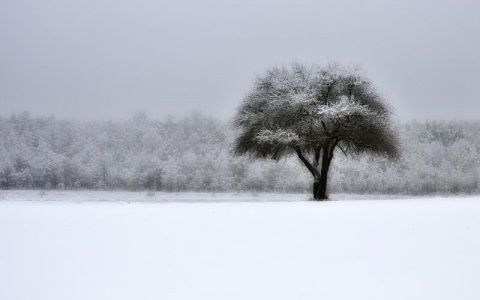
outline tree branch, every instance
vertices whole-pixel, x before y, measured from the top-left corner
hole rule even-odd
[[[302,161],[313,176],[319,176],[318,172],[307,159],[306,159],[301,150],[300,147],[295,147],[295,150],[297,154],[301,161]]]
[[[346,151],[339,146],[339,148],[343,153],[345,156],[346,157],[348,157]]]
[[[338,144],[340,140],[336,139],[335,139],[332,144],[329,155],[330,158],[334,157],[333,156],[334,150]]]
[[[325,123],[322,119],[321,123],[326,133],[328,134],[328,131]]]
[[[322,148],[319,146],[315,149],[314,164],[316,166],[318,166],[318,162],[320,157],[320,152]]]

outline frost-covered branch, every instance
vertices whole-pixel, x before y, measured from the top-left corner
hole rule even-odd
[[[350,100],[347,96],[341,96],[340,100],[334,103],[325,105],[319,105],[318,107],[317,114],[319,117],[340,118],[357,115],[363,116],[367,116],[373,114],[373,113],[366,105],[362,105]]]
[[[275,144],[277,143],[285,145],[290,145],[299,144],[301,141],[300,137],[297,134],[290,130],[279,130],[273,131],[266,129],[259,132],[255,138],[258,142],[265,143]]]

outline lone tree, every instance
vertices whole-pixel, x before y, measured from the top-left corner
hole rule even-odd
[[[273,68],[267,71],[265,75],[257,77],[253,88],[245,97],[237,112],[234,123],[240,132],[235,141],[235,152],[239,154],[249,154],[254,157],[278,159],[290,155],[297,155],[313,176],[313,198],[319,200],[327,199],[327,181],[330,164],[336,151],[340,150],[345,154],[357,155],[365,152],[394,158],[398,156],[398,140],[390,119],[390,108],[382,97],[374,88],[371,82],[356,69],[349,70],[336,64],[330,64],[325,67],[294,64],[289,68]]]

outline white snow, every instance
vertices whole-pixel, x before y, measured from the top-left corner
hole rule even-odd
[[[77,191],[65,190],[52,190],[48,191],[44,190],[0,190],[0,201],[27,201],[56,202],[151,202],[162,203],[177,202],[181,203],[200,202],[260,202],[271,201],[278,202],[303,201],[308,200],[312,197],[306,194],[270,193],[215,193],[176,192],[172,193],[166,192],[157,192],[153,193],[145,191],[141,192],[115,191],[93,191],[83,190]],[[338,196],[344,198],[342,194]]]
[[[80,201],[15,201],[14,192],[0,193],[0,299],[224,299],[435,299],[480,299],[480,198],[441,198],[423,199],[336,201],[323,202],[301,201],[300,196],[292,202],[237,202],[179,203]],[[18,199],[31,200],[27,192],[18,192]],[[261,200],[262,194],[253,198]]]

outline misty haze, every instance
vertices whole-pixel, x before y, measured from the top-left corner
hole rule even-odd
[[[0,244],[0,299],[448,299],[480,299],[480,114],[477,85],[480,80],[479,1],[216,1],[57,1],[0,1]]]

